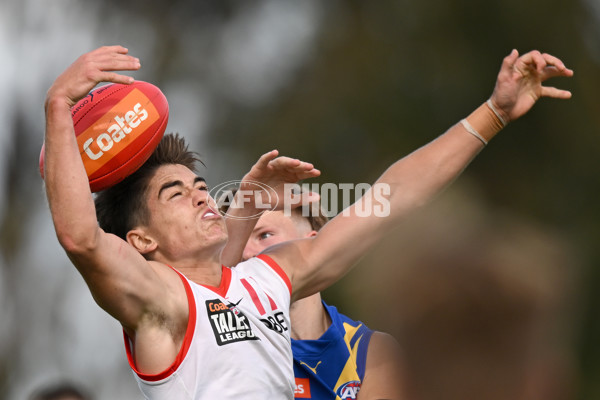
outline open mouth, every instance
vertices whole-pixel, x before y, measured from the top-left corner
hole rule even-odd
[[[203,214],[202,219],[209,219],[216,218],[220,217],[220,215],[212,210],[210,209]]]

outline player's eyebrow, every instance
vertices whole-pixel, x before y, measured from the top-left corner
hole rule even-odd
[[[175,186],[183,186],[183,182],[180,180],[176,180],[174,181],[166,182],[166,183],[162,185],[160,189],[159,190],[158,195],[159,199],[163,191]]]
[[[167,182],[161,186],[158,193],[158,195],[159,199],[163,191],[170,188],[175,186],[179,186],[183,187],[184,183],[180,180],[176,180],[168,182]],[[193,186],[194,186],[199,182],[201,182],[205,183],[206,182],[204,178],[202,177],[196,176],[193,182]]]

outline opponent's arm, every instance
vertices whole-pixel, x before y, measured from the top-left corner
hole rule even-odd
[[[96,217],[95,208],[86,172],[79,152],[70,111],[74,104],[100,82],[131,83],[133,78],[113,72],[121,70],[137,70],[140,66],[139,60],[127,54],[128,50],[120,46],[109,46],[97,49],[81,56],[59,76],[48,91],[45,103],[46,121],[45,146],[45,184],[48,201],[58,240],[87,283],[97,303],[125,326],[133,328],[148,305],[144,302],[157,290],[151,290],[159,280],[144,258],[127,243],[114,235],[107,234],[99,227]]]
[[[301,298],[326,288],[346,273],[368,249],[380,240],[408,213],[427,202],[455,179],[484,146],[483,141],[488,141],[503,127],[503,123],[517,119],[528,111],[540,97],[569,98],[571,92],[541,85],[546,79],[559,76],[572,76],[573,72],[565,67],[562,61],[550,55],[533,51],[521,56],[514,50],[503,62],[490,102],[482,105],[466,118],[467,124],[457,123],[441,136],[393,164],[361,199],[326,224],[314,238],[291,242],[273,248],[268,252],[281,266],[291,278],[294,299]],[[384,194],[390,208],[381,210],[386,204],[379,195]],[[376,216],[377,207],[386,217]],[[383,188],[383,193],[376,192]]]

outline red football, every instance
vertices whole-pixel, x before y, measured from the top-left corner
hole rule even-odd
[[[107,188],[119,182],[134,172],[147,160],[162,138],[166,128],[169,112],[167,99],[158,87],[146,82],[136,81],[130,85],[118,84],[105,85],[94,90],[74,105],[71,111],[77,141],[82,159],[89,179],[91,191],[96,192]],[[44,178],[44,147],[42,147],[40,158],[40,172]]]

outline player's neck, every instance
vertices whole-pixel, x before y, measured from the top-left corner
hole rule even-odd
[[[290,308],[291,327],[291,338],[298,340],[317,340],[324,334],[331,324],[331,320],[322,303],[320,293],[316,294],[297,301],[292,304]]]
[[[203,257],[192,257],[175,261],[169,265],[175,268],[187,278],[192,281],[199,284],[208,286],[219,287],[221,282],[222,272],[222,266],[219,255],[209,256],[205,256]]]

